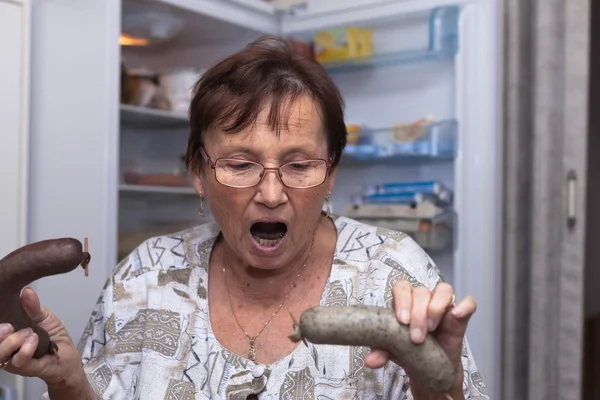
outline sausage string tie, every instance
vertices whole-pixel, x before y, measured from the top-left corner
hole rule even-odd
[[[229,288],[227,282],[226,269],[227,268],[223,267],[223,272],[229,300],[230,308],[236,322],[239,327],[248,339],[249,341],[248,358],[252,361],[256,361],[256,349],[255,344],[256,340],[268,325],[278,313],[286,302],[290,293],[291,293],[292,289],[296,287],[296,283],[292,283],[289,289],[282,302],[277,309],[265,323],[260,331],[254,336],[250,336],[244,328],[243,328],[238,320],[233,308]],[[311,255],[314,243],[314,239],[313,237],[308,255],[301,269],[303,271]],[[298,273],[296,278],[300,278],[300,273]]]

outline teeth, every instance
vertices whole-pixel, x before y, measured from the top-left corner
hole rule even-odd
[[[268,239],[264,239],[256,237],[255,238],[255,239],[261,246],[270,247],[274,246],[281,240],[279,239],[272,240]]]

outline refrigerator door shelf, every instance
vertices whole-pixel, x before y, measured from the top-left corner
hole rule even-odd
[[[370,205],[367,209],[363,206],[349,207],[343,215],[370,225],[386,228],[405,233],[410,236],[423,248],[429,252],[442,252],[454,249],[454,233],[455,213],[451,210],[444,210],[442,213],[430,218],[424,217],[413,217],[403,216],[392,213],[387,215],[379,213],[372,213],[374,205]]]
[[[395,66],[405,64],[447,60],[451,59],[458,53],[458,22],[461,8],[454,6],[439,7],[432,10],[428,21],[428,38],[427,45],[422,48],[408,49],[404,51],[377,53],[377,31],[374,32],[374,47],[372,56],[359,57],[329,62],[322,62],[323,67],[331,74],[347,72],[372,68]]]
[[[367,162],[371,163],[386,162],[401,163],[405,162],[412,163],[418,162],[445,161],[453,160],[456,154],[456,148],[458,124],[456,120],[451,119],[432,123],[426,126],[415,140],[402,142],[394,140],[392,133],[393,128],[361,130],[357,144],[347,145],[343,155],[343,161],[349,163],[362,163]]]

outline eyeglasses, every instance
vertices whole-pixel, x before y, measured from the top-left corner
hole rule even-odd
[[[259,184],[264,176],[266,171],[277,171],[280,179],[283,184],[290,188],[302,189],[315,187],[321,185],[325,180],[329,172],[330,166],[325,159],[307,159],[285,163],[275,168],[268,168],[260,163],[247,160],[223,158],[218,158],[213,162],[204,149],[201,149],[202,156],[207,163],[215,172],[215,177],[218,182],[226,186],[237,188],[247,188],[255,186]]]

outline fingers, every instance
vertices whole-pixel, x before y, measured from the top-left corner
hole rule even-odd
[[[14,328],[11,324],[5,323],[1,324],[0,325],[0,343],[2,343],[8,336],[14,332]]]
[[[473,296],[467,296],[453,307],[455,293],[451,285],[443,282],[438,284],[432,292],[424,286],[420,286],[413,289],[409,281],[399,281],[392,287],[393,299],[392,304],[398,321],[405,325],[409,325],[410,336],[412,341],[417,344],[422,343],[425,339],[428,332],[436,331],[436,338],[449,337],[461,339],[466,332],[468,321],[478,308]],[[371,352],[365,357],[364,362],[365,367],[374,369],[383,367],[389,360],[401,366],[402,360],[398,360],[382,349],[373,348]]]
[[[8,335],[0,342],[0,362],[4,362],[11,358],[11,356],[21,348],[24,344],[28,337],[34,334],[30,328],[27,328]]]
[[[412,287],[409,281],[398,281],[392,288],[393,304],[397,319],[403,324],[407,325],[410,324],[411,317],[412,303]]]
[[[444,282],[439,283],[435,288],[433,294],[427,287],[419,286],[413,289],[410,282],[402,280],[397,282],[392,288],[393,298],[393,304],[397,319],[403,324],[410,326],[410,330],[411,340],[415,343],[420,343],[424,341],[428,332],[433,332],[438,328],[443,318],[446,314],[454,299],[454,291],[451,285]],[[471,297],[471,301],[461,304],[455,316],[459,318],[462,315],[466,316],[472,313],[473,301]]]
[[[30,333],[25,339],[18,352],[12,357],[11,362],[12,366],[16,368],[22,368],[31,362],[33,356],[35,352],[38,342],[38,335],[35,333]]]
[[[454,293],[452,286],[443,282],[437,285],[434,290],[434,293],[429,304],[427,327],[429,332],[435,331],[439,324],[452,302]]]
[[[450,314],[456,319],[461,321],[464,325],[465,329],[468,322],[472,315],[476,312],[477,306],[475,299],[471,296],[467,296],[462,300],[452,309]]]
[[[413,304],[410,323],[410,334],[411,340],[415,343],[420,343],[424,341],[427,332],[428,310],[432,294],[430,290],[424,287],[416,287],[413,292]]]
[[[375,369],[383,367],[388,361],[389,357],[389,353],[386,351],[381,349],[373,348],[369,354],[365,357],[364,362],[365,367]]]
[[[37,294],[33,289],[27,287],[22,290],[21,295],[21,302],[24,309],[29,316],[34,322],[39,324],[41,322],[48,316],[48,310],[41,306],[39,298]]]

